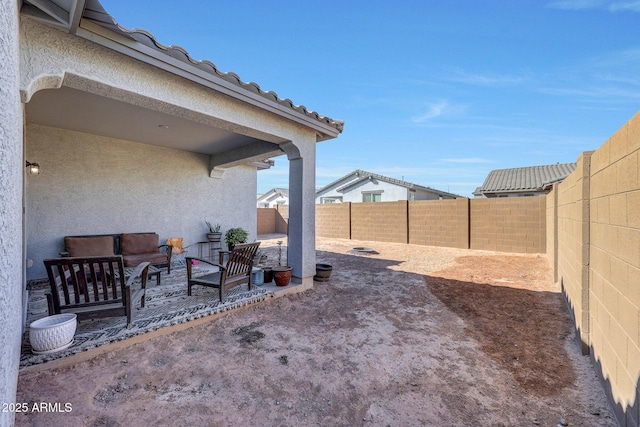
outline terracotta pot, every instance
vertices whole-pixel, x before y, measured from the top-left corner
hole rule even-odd
[[[292,267],[286,266],[281,266],[277,267],[274,267],[273,270],[274,279],[277,286],[286,286],[290,283],[292,270]]]

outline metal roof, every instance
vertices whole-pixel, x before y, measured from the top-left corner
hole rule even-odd
[[[534,191],[541,191],[548,185],[564,180],[570,174],[576,169],[576,163],[556,163],[558,164],[493,170],[489,174],[481,187],[477,188],[474,194],[509,192]]]

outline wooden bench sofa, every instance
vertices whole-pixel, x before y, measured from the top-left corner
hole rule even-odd
[[[122,255],[124,267],[135,267],[142,262],[147,262],[156,267],[167,267],[167,272],[170,273],[171,267],[172,245],[159,245],[159,237],[157,233],[147,232],[145,233],[129,233],[98,235],[68,236],[64,238],[65,251],[59,254],[63,257],[81,257]]]

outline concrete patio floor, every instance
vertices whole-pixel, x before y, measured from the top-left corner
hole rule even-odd
[[[71,412],[30,412],[16,415],[16,425],[311,425],[555,425],[565,421],[571,425],[616,425],[588,357],[581,355],[572,330],[571,321],[544,255],[517,255],[388,243],[318,238],[317,261],[334,265],[331,280],[297,293],[294,286],[283,288],[278,298],[189,323],[173,326],[136,339],[126,340],[81,359],[76,358],[21,371],[18,386],[18,402],[70,403]],[[353,247],[373,247],[379,254],[363,255],[352,252]],[[282,236],[265,236],[262,247],[271,247]]]

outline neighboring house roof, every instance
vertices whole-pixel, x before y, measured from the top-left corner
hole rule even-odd
[[[264,193],[264,194],[258,197],[258,202],[262,201],[266,201],[269,202],[275,199],[280,197],[289,198],[289,191],[288,189],[280,188],[274,188]]]
[[[404,187],[410,189],[431,192],[443,196],[458,198],[462,197],[462,196],[428,187],[408,182],[361,170],[356,170],[325,186],[316,191],[317,196],[318,195],[327,189],[333,187],[341,182],[345,181],[345,185],[341,186],[335,190],[342,193],[352,186],[364,181],[371,179],[375,179]]]
[[[548,186],[563,180],[576,169],[576,163],[556,163],[558,164],[494,170],[489,173],[482,186],[475,190],[474,194],[479,195],[485,193],[502,193],[532,191],[542,191]]]

